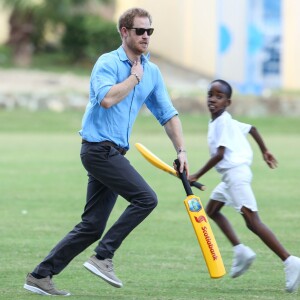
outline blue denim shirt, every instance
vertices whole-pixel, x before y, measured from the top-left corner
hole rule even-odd
[[[123,82],[131,74],[131,63],[121,45],[118,49],[100,56],[93,69],[90,80],[90,91],[89,102],[82,120],[82,128],[79,132],[83,139],[92,142],[110,141],[125,149],[129,149],[129,140],[132,130],[132,128],[139,111],[144,103],[156,118],[162,126],[174,116],[178,114],[177,110],[173,106],[167,91],[160,71],[156,65],[149,61],[148,56],[142,55],[141,62],[143,66],[144,72],[141,82],[134,87],[127,97],[117,104],[109,108],[103,108],[100,104],[103,99],[113,85]]]

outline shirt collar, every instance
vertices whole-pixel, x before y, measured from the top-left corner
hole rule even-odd
[[[129,60],[123,47],[121,45],[117,50],[118,55],[121,61],[129,61],[130,63],[130,60]],[[142,63],[147,63],[150,59],[150,52],[147,52],[149,53],[143,54],[141,55],[141,59]]]

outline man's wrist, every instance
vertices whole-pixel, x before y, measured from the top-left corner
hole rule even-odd
[[[179,147],[181,148],[177,148],[177,154],[179,154],[183,152],[187,153],[185,152],[188,152],[183,148]]]
[[[138,74],[133,72],[133,73],[130,74],[134,76],[135,76],[136,79],[138,83],[139,84],[141,80]]]

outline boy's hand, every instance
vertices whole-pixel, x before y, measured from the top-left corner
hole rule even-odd
[[[188,176],[188,181],[190,182],[194,182],[198,180],[199,178],[194,175],[196,174],[192,174]]]
[[[277,161],[273,155],[267,150],[263,153],[263,157],[265,161],[268,165],[269,167],[273,169],[277,167]]]

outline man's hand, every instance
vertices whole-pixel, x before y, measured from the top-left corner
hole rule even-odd
[[[177,170],[177,167],[175,163],[173,163],[174,168],[178,173],[178,170],[181,174],[182,173],[184,169],[188,178],[189,174],[189,170],[187,156],[185,151],[183,151],[178,153],[177,157],[180,163],[180,168],[181,169]]]
[[[134,61],[134,62],[131,69],[131,74],[135,74],[135,76],[137,76],[139,80],[138,82],[140,82],[142,79],[144,71],[143,68],[142,63],[141,65],[140,60],[136,61]]]

